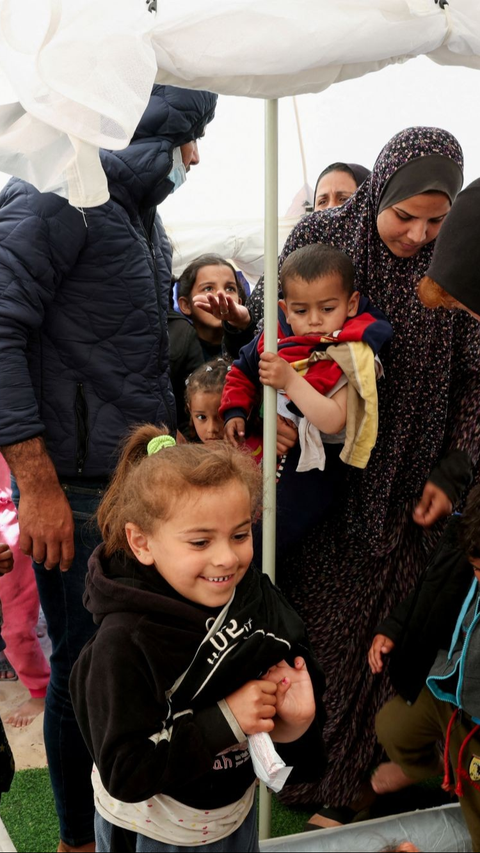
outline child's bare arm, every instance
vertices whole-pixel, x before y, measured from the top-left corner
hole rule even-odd
[[[13,554],[8,545],[0,542],[0,575],[6,574],[12,570],[14,565]]]
[[[389,654],[395,646],[394,642],[388,637],[381,634],[377,634],[374,639],[368,653],[368,663],[373,674],[378,674],[383,670],[384,666],[383,656]]]
[[[292,668],[285,660],[268,670],[264,678],[277,684],[275,726],[271,736],[274,741],[288,743],[296,740],[306,732],[315,718],[316,707],[312,684],[305,662],[302,657],[296,657]]]
[[[318,392],[283,359],[272,353],[263,353],[260,359],[259,368],[259,374],[262,384],[272,386],[278,390],[283,389],[291,400],[308,420],[321,431],[328,434],[335,434],[342,430],[346,422],[347,392],[346,386],[329,398]]]

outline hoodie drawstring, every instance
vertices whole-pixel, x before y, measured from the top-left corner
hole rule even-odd
[[[442,789],[449,792],[454,793],[459,797],[463,797],[464,780],[480,791],[480,784],[476,783],[470,776],[467,770],[462,767],[465,750],[469,742],[480,729],[480,725],[476,724],[464,739],[459,750],[456,774],[457,776],[457,783],[454,788],[451,777],[449,755],[452,728],[458,717],[459,711],[457,707],[451,717],[447,728],[444,753],[444,777],[442,785]]]

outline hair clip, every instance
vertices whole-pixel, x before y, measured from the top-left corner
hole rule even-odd
[[[162,436],[157,436],[150,440],[147,445],[147,455],[151,456],[158,452],[166,447],[175,446],[176,442],[172,436],[168,435],[160,435]]]
[[[214,369],[209,365],[208,364],[205,368],[206,373],[207,372],[210,372]]]

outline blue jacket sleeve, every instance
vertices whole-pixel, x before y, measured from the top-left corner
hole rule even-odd
[[[30,369],[39,372],[41,365],[32,362],[32,352],[40,360],[39,335],[45,316],[64,277],[73,267],[86,238],[86,227],[81,213],[69,205],[67,201],[51,193],[41,194],[32,186],[17,179],[11,179],[0,196],[0,446],[21,442],[41,434],[44,430],[39,412]]]

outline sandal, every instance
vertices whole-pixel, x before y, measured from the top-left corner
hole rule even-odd
[[[14,682],[18,680],[18,676],[13,667],[8,660],[6,656],[3,652],[0,652],[0,683]],[[13,673],[13,675],[7,675],[7,673]]]

